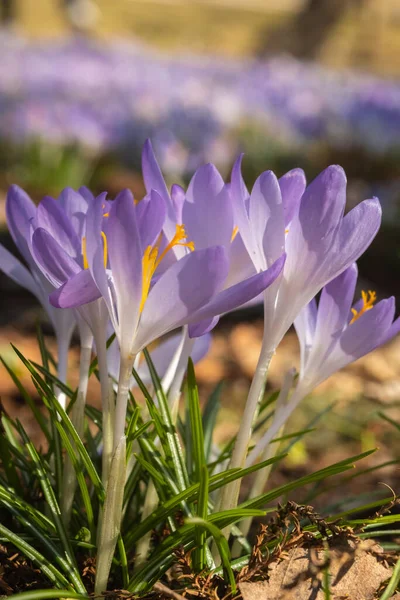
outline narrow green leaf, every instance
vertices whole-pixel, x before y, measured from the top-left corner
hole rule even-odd
[[[227,540],[219,529],[209,521],[197,517],[189,520],[187,522],[203,528],[213,537],[218,549],[225,574],[230,584],[233,596],[237,590],[235,579],[230,562],[230,553]]]
[[[31,410],[36,420],[47,440],[49,443],[51,440],[51,436],[45,420],[43,416],[28,392],[26,390],[20,380],[2,357],[0,357],[0,360],[6,369],[11,378],[16,386],[23,399]]]
[[[41,459],[31,441],[22,426],[19,423],[20,433],[21,437],[35,466],[36,473],[40,483],[41,488],[48,505],[62,545],[64,550],[66,560],[69,562],[71,572],[70,577],[79,593],[83,593],[87,592],[81,580],[79,572],[77,568],[74,555],[62,521],[60,509],[50,482]]]
[[[62,574],[37,550],[17,535],[0,523],[0,534],[17,548],[29,559],[35,562],[39,567],[44,575],[56,586],[64,586],[68,585],[68,582]]]
[[[66,590],[57,590],[46,589],[42,590],[35,590],[27,592],[17,593],[19,594],[13,594],[12,600],[42,600],[62,598],[69,599],[87,600],[89,597],[89,595],[85,595],[79,594],[75,592]]]
[[[158,402],[158,408],[162,421],[168,446],[176,476],[178,486],[182,491],[189,486],[189,478],[185,466],[185,462],[182,450],[176,429],[172,420],[167,397],[164,392],[160,379],[155,369],[149,353],[145,348],[143,352],[148,366]],[[151,400],[149,407],[153,404]]]
[[[223,386],[223,382],[219,382],[214,390],[209,397],[205,406],[203,414],[204,447],[204,451],[207,461],[209,460],[211,449],[212,448],[213,434],[215,429],[216,421],[221,406],[220,399],[221,393]]]

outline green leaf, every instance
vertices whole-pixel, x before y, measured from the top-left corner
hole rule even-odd
[[[209,397],[204,409],[203,416],[204,446],[204,451],[207,462],[209,459],[212,446],[213,436],[216,423],[217,416],[221,406],[220,399],[223,383],[224,382],[219,382],[216,387]]]
[[[164,449],[168,448],[169,453],[175,473],[178,487],[182,491],[189,486],[189,480],[185,465],[184,457],[175,426],[172,419],[167,398],[165,394],[159,377],[155,369],[148,351],[145,348],[143,351],[149,370],[158,402],[158,409],[162,424],[163,432],[158,435],[164,433],[166,441],[166,446],[162,445]],[[147,391],[146,399],[153,418],[154,413],[154,405]],[[156,418],[154,420],[156,425]]]
[[[8,365],[4,359],[0,356],[0,360],[6,369],[11,378],[16,386],[24,401],[28,405],[32,412],[34,416],[36,421],[40,427],[48,442],[52,441],[51,440],[51,436],[45,420],[43,416],[33,400],[19,379]]]
[[[12,600],[42,600],[62,598],[69,599],[87,600],[90,596],[76,593],[76,592],[65,590],[54,590],[47,589],[43,590],[35,590],[27,592],[17,593],[19,594],[13,594]]]
[[[35,466],[37,476],[42,490],[47,503],[65,553],[65,558],[68,562],[70,567],[70,576],[77,590],[81,593],[85,593],[86,590],[81,580],[79,572],[77,568],[74,555],[62,521],[60,509],[53,490],[42,461],[36,450],[22,426],[19,423],[19,431],[22,439]]]
[[[237,591],[235,579],[230,562],[230,554],[228,542],[220,530],[209,521],[197,517],[189,520],[187,522],[201,527],[207,531],[214,539],[218,549],[225,574],[231,587],[233,596]]]
[[[44,575],[56,586],[64,586],[68,585],[68,581],[65,578],[54,566],[51,562],[50,562],[37,550],[20,537],[1,524],[0,525],[0,533],[7,541],[11,543],[17,548],[29,559],[35,562],[39,567]]]

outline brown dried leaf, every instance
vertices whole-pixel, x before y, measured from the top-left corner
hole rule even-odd
[[[297,548],[290,551],[285,559],[278,563],[273,565],[269,572],[269,580],[260,582],[244,582],[239,585],[244,600],[324,600],[325,596],[322,587],[324,569],[326,568],[328,554],[324,548]],[[330,546],[329,553],[329,569],[332,600],[340,600],[347,598],[354,600],[372,600],[381,584],[391,576],[391,570],[378,561],[376,557],[383,550],[376,544],[370,540],[365,542],[343,541]]]

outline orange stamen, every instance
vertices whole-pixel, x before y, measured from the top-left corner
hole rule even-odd
[[[175,246],[179,246],[188,247],[190,251],[193,251],[195,247],[193,242],[183,242],[186,238],[186,233],[183,225],[176,225],[176,232],[170,243],[166,247],[159,257],[158,254],[159,250],[156,245],[152,247],[148,246],[144,253],[142,261],[142,295],[140,307],[140,311],[141,313],[148,296],[153,275],[163,259],[170,250]]]
[[[87,257],[87,250],[86,237],[82,237],[82,249],[83,263],[83,267],[85,270],[89,268],[89,265]],[[108,258],[108,249],[107,240],[106,236],[104,232],[101,232],[101,236],[103,240],[103,254],[104,266],[106,269]]]
[[[235,226],[232,233],[231,239],[231,243],[233,242],[237,235],[239,231],[239,230],[238,226]]]
[[[362,297],[363,305],[359,311],[353,308],[351,310],[353,317],[350,322],[350,325],[360,318],[362,314],[373,308],[374,303],[376,300],[376,292],[369,290],[365,293],[364,289],[361,293]]]

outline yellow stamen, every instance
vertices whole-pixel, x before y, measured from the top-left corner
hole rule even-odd
[[[353,308],[351,310],[353,317],[350,322],[350,324],[354,323],[360,316],[372,308],[376,299],[376,292],[369,290],[365,293],[364,289],[361,293],[362,297],[363,305],[359,311]]]
[[[289,231],[288,227],[286,230],[285,228],[285,233],[286,235]]]
[[[232,233],[231,239],[231,243],[233,242],[237,235],[239,230],[238,226],[235,226]]]
[[[87,250],[86,237],[82,237],[82,249],[83,263],[83,267],[85,270],[89,268],[89,265],[87,257]],[[103,254],[104,266],[106,269],[108,258],[108,247],[107,240],[106,236],[104,232],[101,232],[101,236],[103,240]]]
[[[175,234],[171,241],[159,256],[158,255],[159,250],[157,246],[148,246],[144,253],[142,261],[142,295],[140,307],[140,312],[142,312],[143,308],[149,292],[152,278],[158,266],[169,251],[175,246],[179,246],[188,247],[190,251],[194,250],[194,242],[183,242],[186,238],[186,233],[183,225],[177,225]]]

